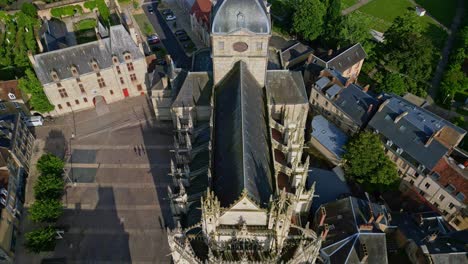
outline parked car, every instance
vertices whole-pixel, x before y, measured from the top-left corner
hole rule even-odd
[[[43,124],[43,118],[40,116],[28,116],[30,117],[25,117],[24,122],[25,120],[26,125],[29,127],[42,126]]]
[[[187,36],[185,35],[180,37],[179,36],[179,41],[185,42],[183,41],[188,41],[191,39]]]
[[[173,33],[177,36],[179,36],[186,35],[186,34],[185,30],[181,29],[176,31]]]
[[[147,9],[150,14],[153,14],[154,10],[152,6],[150,4],[150,7],[149,5]]]
[[[153,34],[147,37],[147,42],[150,44],[156,44],[160,42],[160,41],[159,37],[155,34]]]
[[[173,14],[172,10],[168,9],[166,9],[162,11],[162,14],[167,16],[168,15],[173,15]]]

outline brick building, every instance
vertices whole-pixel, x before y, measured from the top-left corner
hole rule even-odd
[[[94,107],[98,103],[109,103],[146,93],[146,80],[147,64],[141,48],[123,25],[110,26],[108,38],[100,38],[96,41],[35,55],[30,57],[31,62],[49,100],[56,108],[49,114],[56,115],[61,115],[69,112],[82,110]]]

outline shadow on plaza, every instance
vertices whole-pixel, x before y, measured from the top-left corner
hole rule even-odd
[[[169,171],[169,163],[166,159],[161,160],[161,155],[154,151],[146,151],[146,156],[147,154],[149,164],[159,164],[163,167],[151,167],[149,171],[153,179],[156,191],[158,201],[161,211],[161,216],[158,216],[161,229],[174,228],[174,224],[172,219],[172,215],[168,198],[168,194],[167,187],[171,185],[172,179],[170,175],[168,175]],[[145,146],[161,144],[172,144],[172,123],[166,122],[153,122],[154,118],[154,114],[151,110],[150,112],[144,112],[145,120],[144,124],[140,124],[140,128],[142,132],[144,144]],[[167,158],[170,154],[169,149],[165,149],[164,154]],[[158,136],[166,137],[170,140],[164,140],[158,139]],[[147,102],[150,106],[152,110],[151,103],[148,99]]]
[[[67,151],[68,145],[67,141],[65,137],[65,136],[61,130],[53,129],[48,134],[46,140],[45,138],[44,152],[49,153],[51,153],[61,158],[65,158],[65,152]]]
[[[97,189],[97,203],[95,209],[87,209],[81,208],[80,202],[75,204],[75,209],[65,209],[63,216],[59,220],[57,225],[65,231],[63,239],[58,241],[52,260],[62,259],[68,262],[91,263],[105,262],[108,263],[131,263],[131,258],[129,244],[129,235],[124,229],[124,219],[119,218],[117,213],[113,188],[109,187],[101,187]],[[64,196],[66,204],[68,197]]]

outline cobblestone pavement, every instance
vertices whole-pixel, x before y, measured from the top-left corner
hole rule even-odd
[[[156,122],[152,119],[150,108],[145,97],[138,97],[109,105],[109,113],[98,117],[94,109],[59,118],[55,121],[37,129],[37,150],[34,157],[38,157],[45,151],[61,154],[71,153],[66,166],[68,171],[67,184],[63,202],[66,210],[58,224],[65,232],[64,238],[58,241],[55,251],[38,255],[29,254],[22,248],[23,240],[21,236],[18,240],[16,263],[40,263],[42,258],[64,259],[69,263],[170,263],[165,227],[172,226],[166,191],[170,180],[168,174],[169,150],[172,139],[170,125]],[[22,234],[33,227],[26,219],[22,224]],[[32,188],[28,182],[28,190],[31,194]],[[71,133],[76,136],[71,140]]]

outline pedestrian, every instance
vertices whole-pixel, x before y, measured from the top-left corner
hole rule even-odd
[[[141,148],[144,156],[146,154],[145,149],[143,145],[141,145]]]
[[[134,150],[135,154],[137,154],[137,150],[136,146],[134,146]]]
[[[141,152],[140,147],[138,144],[137,147],[138,156],[141,156]]]

